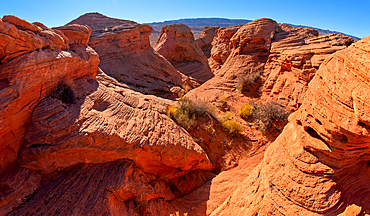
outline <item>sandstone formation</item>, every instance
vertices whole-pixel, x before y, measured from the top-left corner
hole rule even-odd
[[[296,28],[285,25],[278,26],[275,21],[267,19],[260,19],[247,24],[241,27],[234,35],[231,30],[236,28],[221,28],[212,43],[213,47],[211,53],[210,63],[216,76],[200,87],[186,95],[191,98],[195,96],[207,99],[213,102],[223,92],[233,92],[235,91],[239,81],[249,74],[259,74],[260,78],[254,84],[253,91],[249,92],[242,92],[248,97],[256,98],[267,101],[272,100],[284,106],[293,111],[297,110],[302,103],[308,84],[325,58],[331,54],[346,48],[353,42],[353,39],[342,35],[328,35],[318,36],[318,31],[308,28]],[[227,38],[233,34],[228,44]]]
[[[222,91],[235,91],[238,79],[248,74],[252,71],[254,72],[263,68],[264,65],[268,58],[271,42],[278,28],[278,24],[274,21],[270,19],[258,19],[243,26],[234,34],[230,40],[229,49],[229,54],[226,61],[220,70],[215,73],[216,76],[195,90],[191,91],[186,95],[192,99],[196,95],[211,101],[215,100]],[[217,40],[215,36],[215,40]]]
[[[215,33],[213,34],[215,35],[211,43],[211,51],[209,59],[209,65],[215,74],[217,70],[221,68],[221,66],[225,63],[227,58],[230,53],[230,40],[232,37],[238,30],[242,25],[235,25],[233,26],[225,27],[217,29]]]
[[[194,39],[194,37],[189,27],[183,24],[175,24],[171,25],[163,26],[161,34],[158,40],[154,45],[154,49],[162,55],[172,63],[174,67],[184,74],[195,79],[197,81],[202,83],[213,77],[213,74],[210,69],[207,59],[202,50],[198,46]]]
[[[208,60],[211,54],[212,44],[211,44],[215,35],[215,32],[221,27],[215,26],[205,26],[199,38],[196,38],[195,40],[199,48],[200,47]]]
[[[262,89],[262,98],[267,100],[271,99],[276,101],[292,110],[296,110],[303,102],[304,97],[308,84],[324,60],[331,54],[346,48],[353,42],[353,39],[346,36],[334,34],[319,36],[317,31],[309,28],[295,28],[285,25],[281,25],[281,30],[275,36],[271,46],[269,58],[264,67],[264,73],[266,80]]]
[[[370,70],[370,38],[368,37],[354,44],[347,49],[337,52],[325,60],[310,83],[302,105],[290,118],[289,123],[279,137],[268,148],[261,163],[239,185],[230,196],[224,199],[224,204],[210,215],[337,215],[343,212],[344,215],[362,215],[370,213],[369,200],[369,155],[368,150],[370,137],[369,128],[370,128],[368,111],[370,107],[369,103],[370,91],[368,70]]]
[[[3,16],[0,23],[0,215],[168,215],[178,213],[198,216],[209,215],[364,215],[370,213],[370,170],[369,166],[370,120],[370,37],[353,44],[353,39],[339,35],[318,36],[317,31],[307,28],[295,28],[278,24],[270,19],[259,19],[245,25],[219,29],[203,36],[206,43],[213,38],[210,62],[217,66],[212,79],[199,71],[191,70],[196,64],[203,65],[204,54],[196,44],[189,29],[182,25],[164,27],[157,48],[178,67],[189,63],[188,69],[207,82],[188,93],[188,97],[206,99],[210,101],[219,100],[222,95],[232,118],[241,123],[244,129],[238,137],[228,136],[219,121],[213,116],[197,118],[195,126],[186,130],[177,124],[167,114],[168,105],[174,105],[174,101],[134,91],[154,91],[162,96],[170,97],[183,91],[180,87],[196,84],[172,66],[170,62],[149,46],[150,27],[93,13],[82,16],[68,25],[51,29],[40,23],[31,23],[14,16]],[[276,101],[297,112],[292,114],[281,135],[274,141],[237,116],[240,104],[250,101]],[[236,91],[237,82],[242,77],[257,73],[261,74],[251,91]],[[89,45],[93,46],[101,56],[100,69],[98,54]],[[108,70],[111,76],[106,75],[104,70]]]
[[[88,30],[88,27],[79,25],[74,26],[69,35],[70,39],[60,31],[44,28],[13,16],[4,16],[0,23],[0,57],[1,61],[0,70],[0,138],[0,176],[7,169],[13,166],[23,142],[26,131],[31,121],[31,115],[34,108],[40,101],[51,94],[59,84],[73,80],[84,76],[95,77],[99,61],[98,56],[94,50],[88,47],[86,43],[89,37],[89,33],[84,35],[84,40],[80,41],[79,47],[69,48],[69,41],[76,43],[72,38],[75,32]]]
[[[39,23],[36,26],[61,36],[65,50],[60,50],[50,42],[37,34],[22,30],[7,22],[2,22],[3,31],[13,34],[11,38],[16,40],[16,33],[21,34],[21,41],[44,40],[52,45],[48,48],[26,52],[18,56],[13,56],[14,51],[3,46],[2,53],[6,54],[0,67],[1,71],[1,139],[0,215],[20,215],[77,214],[142,215],[147,209],[146,205],[151,200],[172,200],[199,187],[214,176],[211,172],[213,165],[207,154],[184,129],[179,126],[166,115],[166,108],[170,101],[138,93],[119,83],[98,68],[98,54],[86,44],[91,31],[89,27],[76,24],[72,24],[52,30]],[[22,25],[28,26],[26,21],[12,17],[12,21],[18,19]]]
[[[127,84],[133,88],[142,92],[159,95],[167,97],[177,97],[177,94],[182,91],[181,87],[189,86],[192,84],[187,77],[178,71],[164,58],[150,47],[149,36],[152,31],[151,27],[147,25],[141,25],[132,21],[116,19],[107,17],[98,13],[87,13],[69,23],[72,24],[79,24],[88,25],[92,31],[89,44],[99,54],[100,60],[99,66],[104,72],[118,80],[119,82]]]
[[[46,98],[37,105],[33,112],[31,125],[29,127],[22,150],[20,154],[21,166],[49,173],[61,168],[65,168],[80,163],[101,163],[114,161],[123,158],[131,159],[147,173],[164,176],[174,176],[184,171],[199,169],[208,170],[212,168],[205,153],[193,140],[185,130],[175,124],[166,114],[166,103],[151,96],[144,96],[131,90],[116,87],[112,90],[93,80],[78,79],[73,85],[79,86],[75,96],[80,99],[74,104],[67,106],[61,100],[51,97]]]

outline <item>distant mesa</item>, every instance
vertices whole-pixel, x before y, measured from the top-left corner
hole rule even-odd
[[[182,23],[190,27],[195,37],[195,38],[199,38],[202,31],[204,27],[209,26],[216,26],[223,27],[235,25],[245,25],[253,20],[242,19],[238,19],[216,18],[187,18],[189,19],[167,20],[169,21],[160,22],[144,23],[153,27],[153,32],[150,37],[150,40],[152,44],[156,41],[163,26],[173,24],[177,24]],[[307,27],[312,28],[318,31],[320,35],[329,34],[342,34],[350,37],[356,40],[358,40],[361,38],[354,36],[335,31],[328,30],[317,28],[307,26],[297,25],[286,23],[280,23],[282,24],[286,24],[296,28],[303,27]]]

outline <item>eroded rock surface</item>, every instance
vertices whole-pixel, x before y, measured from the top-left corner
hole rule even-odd
[[[331,54],[346,48],[353,42],[353,39],[346,36],[334,34],[319,36],[317,31],[309,28],[295,28],[282,24],[278,33],[276,34],[272,43],[269,57],[264,67],[264,73],[266,80],[262,89],[262,98],[267,100],[271,99],[276,101],[292,110],[297,110],[302,103],[309,83],[324,60]]]
[[[28,130],[22,151],[20,155],[22,166],[42,171],[47,173],[52,172],[59,168],[65,168],[80,163],[101,163],[113,161],[123,158],[131,159],[142,168],[145,172],[163,176],[174,176],[180,173],[197,169],[210,170],[212,166],[202,148],[197,145],[186,131],[174,123],[166,114],[167,103],[152,96],[145,96],[128,89],[111,89],[93,80],[80,79],[75,81],[77,98],[82,98],[74,104],[66,104],[57,98],[49,97],[45,99],[35,107],[32,117],[32,122]]]
[[[226,62],[226,60],[230,53],[230,40],[232,37],[238,30],[243,25],[235,25],[233,26],[223,27],[216,30],[214,34],[215,35],[211,43],[211,48],[209,60],[209,64],[214,73],[219,69],[220,69],[222,65]]]
[[[152,31],[151,27],[147,25],[141,25],[132,21],[110,18],[98,13],[88,13],[72,21],[70,24],[79,24],[88,25],[92,30],[89,45],[96,50],[100,58],[100,62],[99,67],[106,73],[121,82],[129,85],[133,88],[142,92],[154,94],[169,97],[177,97],[177,93],[181,92],[181,87],[190,86],[191,83],[187,77],[178,71],[164,58],[150,47],[149,36]]]
[[[198,81],[202,83],[213,77],[213,73],[211,71],[206,57],[201,49],[197,44],[194,39],[193,33],[189,27],[183,24],[175,24],[171,25],[163,26],[161,34],[158,40],[154,45],[154,49],[162,55],[172,63],[174,67],[184,74],[193,78]]]
[[[21,147],[24,140],[25,133],[31,121],[31,115],[34,108],[40,101],[51,94],[59,84],[71,81],[77,78],[86,76],[95,77],[99,61],[98,56],[94,50],[87,46],[86,42],[90,34],[84,34],[84,40],[77,49],[69,48],[69,37],[74,34],[66,36],[61,31],[40,27],[44,25],[31,24],[14,16],[4,16],[3,21],[0,20],[0,58],[2,63],[0,67],[0,150],[0,174],[5,170],[14,165]],[[78,25],[74,29],[88,29],[88,27]]]
[[[370,38],[363,38],[362,40],[354,44],[347,49],[337,52],[325,60],[310,83],[302,105],[290,118],[290,122],[276,141],[269,146],[262,161],[228,198],[227,204],[214,215],[272,215],[337,215],[342,212],[348,213],[365,214],[370,213],[369,204],[369,157],[368,151],[370,138],[368,117],[367,113],[370,108],[368,101],[370,89],[368,72],[370,68]]]
[[[272,100],[284,106],[293,111],[297,110],[302,103],[308,84],[325,58],[331,54],[346,48],[353,42],[353,39],[342,35],[328,35],[318,36],[318,31],[308,28],[296,28],[285,25],[278,26],[275,21],[268,19],[258,19],[241,27],[236,33],[232,33],[239,27],[230,27],[219,29],[212,43],[213,45],[209,61],[216,76],[200,87],[190,92],[186,95],[191,98],[195,96],[207,99],[213,102],[223,92],[235,92],[239,86],[241,80],[249,74],[258,74],[258,78],[250,88],[252,90],[241,92],[247,97],[256,98],[266,101]],[[228,41],[229,35],[233,35],[229,43]]]
[[[235,91],[238,79],[239,78],[246,75],[252,71],[256,71],[262,69],[268,58],[271,42],[278,28],[278,24],[274,21],[270,19],[258,19],[243,26],[234,34],[230,40],[229,49],[229,53],[226,61],[223,65],[222,68],[215,73],[215,77],[205,83],[195,90],[189,92],[187,96],[191,98],[196,95],[206,99],[212,101],[218,96],[221,91]],[[214,41],[217,40],[215,36]]]
[[[198,46],[199,47],[201,48],[207,59],[211,56],[212,42],[215,35],[215,32],[221,27],[215,26],[205,26],[199,38],[196,38],[195,40]]]

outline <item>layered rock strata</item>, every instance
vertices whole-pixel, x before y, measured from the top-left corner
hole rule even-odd
[[[149,37],[152,31],[151,27],[147,25],[141,25],[136,22],[111,18],[98,13],[87,13],[69,23],[72,24],[79,24],[88,25],[92,30],[89,45],[99,54],[100,60],[99,67],[107,74],[115,78],[120,82],[130,85],[134,89],[147,93],[159,95],[167,97],[176,97],[182,90],[186,86],[190,87],[192,84],[187,77],[174,68],[168,61],[159,54],[150,46]]]
[[[195,95],[214,101],[223,91],[231,92],[235,91],[242,80],[249,75],[254,74],[258,77],[254,82],[250,88],[251,92],[243,92],[247,97],[258,98],[265,101],[272,100],[284,106],[293,111],[297,110],[302,103],[308,84],[325,58],[331,54],[348,47],[354,40],[346,36],[334,34],[330,35],[318,36],[318,31],[308,28],[296,28],[285,25],[278,26],[275,21],[267,19],[260,19],[247,24],[242,27],[234,34],[229,28],[219,29],[212,43],[213,47],[211,53],[210,63],[214,69],[215,77],[207,82],[199,88],[190,92],[187,96],[192,97]],[[233,35],[228,44],[227,39],[227,35]],[[237,27],[230,28],[235,30]]]
[[[211,68],[214,73],[217,73],[217,70],[221,68],[221,67],[226,61],[226,60],[230,53],[230,40],[232,37],[238,30],[243,25],[235,25],[233,26],[223,27],[216,30],[214,34],[214,37],[211,43],[211,48],[209,60],[209,64]]]
[[[31,115],[33,110],[40,101],[51,94],[59,84],[69,82],[84,76],[95,77],[96,72],[99,62],[98,56],[94,50],[87,46],[90,30],[87,26],[75,25],[69,30],[69,34],[65,35],[62,31],[49,29],[41,24],[33,24],[14,16],[4,16],[0,23],[0,57],[1,61],[0,70],[0,139],[0,173],[13,166],[18,156],[19,151],[24,141],[26,131],[31,121]],[[76,34],[84,40],[75,41],[72,36]],[[76,44],[80,46],[71,46]]]
[[[199,38],[196,38],[195,40],[198,46],[199,47],[201,48],[207,59],[211,56],[212,42],[215,35],[215,32],[221,27],[215,26],[205,26]]]
[[[289,123],[279,137],[269,147],[265,153],[262,161],[225,201],[223,207],[210,215],[337,215],[341,213],[346,214],[363,215],[369,212],[370,188],[369,183],[369,154],[370,128],[368,111],[370,107],[369,103],[370,91],[368,71],[370,70],[370,38],[363,38],[362,40],[352,45],[347,49],[337,52],[325,60],[310,83],[302,105],[290,118]]]
[[[295,28],[282,24],[280,27],[279,33],[275,34],[271,47],[269,57],[264,67],[264,75],[266,79],[262,88],[262,97],[266,100],[272,99],[290,109],[295,111],[303,103],[303,99],[309,83],[324,60],[331,54],[344,49],[352,43],[353,39],[347,36],[334,34],[319,36],[317,31],[309,28]]]

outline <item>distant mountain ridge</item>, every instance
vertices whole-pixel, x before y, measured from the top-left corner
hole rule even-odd
[[[236,25],[244,25],[253,20],[242,19],[238,19],[216,18],[184,18],[186,19],[170,20],[162,22],[142,23],[149,25],[153,28],[153,32],[151,38],[153,40],[159,37],[159,34],[163,26],[172,24],[176,24],[183,23],[191,28],[195,38],[199,37],[205,26],[217,26],[222,27]],[[297,25],[286,23],[282,23],[289,25],[293,27],[308,27],[317,30],[321,34],[331,34],[333,33],[338,34],[342,34],[350,37],[356,40],[360,40],[361,38],[351,35],[336,31],[326,30],[309,26]]]

